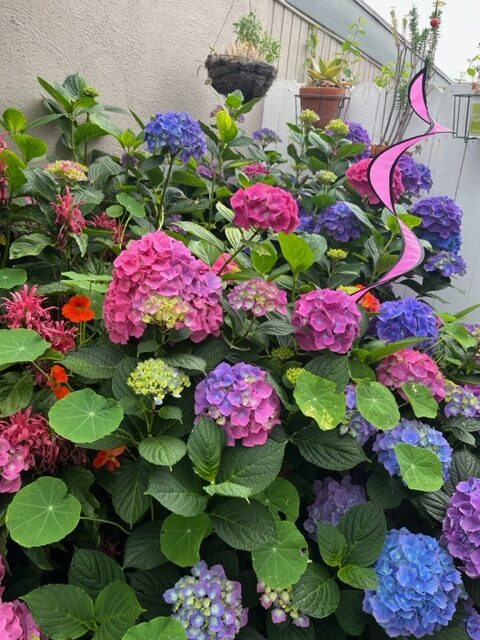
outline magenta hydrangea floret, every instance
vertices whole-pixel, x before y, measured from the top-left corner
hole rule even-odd
[[[376,333],[379,338],[388,342],[395,342],[403,339],[424,337],[429,339],[425,341],[425,345],[430,343],[438,338],[438,331],[437,318],[434,314],[432,308],[427,304],[413,297],[407,297],[400,300],[383,302],[381,306],[378,315],[375,320],[375,327]]]
[[[167,590],[163,595],[165,601],[173,607],[172,617],[180,622],[186,631],[186,637],[190,640],[233,640],[243,626],[247,625],[248,617],[248,610],[242,606],[242,588],[240,582],[229,580],[222,565],[213,565],[210,569],[203,560],[192,567],[191,574],[180,578],[172,588]]]
[[[298,227],[299,223],[297,202],[289,192],[281,188],[259,182],[247,188],[238,190],[232,197],[230,201],[234,212],[234,223],[243,229],[272,229],[277,232],[291,233]]]
[[[165,150],[173,155],[177,155],[182,162],[187,162],[192,157],[199,161],[207,151],[206,140],[198,122],[185,112],[167,112],[165,113],[158,113],[145,125],[145,141],[150,152],[153,153]]]
[[[471,578],[480,578],[480,478],[471,478],[457,484],[455,491],[451,498],[443,524],[442,542],[447,548],[450,554],[460,560],[462,570]]]
[[[295,304],[292,319],[292,323],[296,328],[294,335],[300,347],[307,351],[313,351],[325,349],[338,353],[347,353],[360,333],[361,314],[356,304],[348,294],[342,291],[326,289],[319,289],[300,295]]]
[[[320,212],[317,217],[317,223],[315,229],[315,233],[322,233],[327,235],[337,242],[346,243],[359,238],[362,234],[362,224],[347,202],[338,202],[333,205],[327,207]]]
[[[282,290],[273,282],[268,282],[259,277],[251,280],[240,283],[233,288],[228,295],[228,300],[234,309],[238,310],[242,310],[256,317],[261,317],[273,312],[283,315],[287,315],[287,296],[286,292]]]
[[[328,523],[336,526],[340,521],[344,514],[353,506],[366,502],[366,496],[364,488],[360,486],[352,484],[351,475],[347,475],[339,482],[329,476],[323,480],[318,480],[313,483],[313,488],[315,496],[314,502],[308,508],[308,518],[304,523],[304,527],[312,540],[317,541],[317,524],[320,522]]]
[[[390,530],[387,534],[384,547],[374,566],[378,579],[378,587],[375,591],[366,590],[362,608],[366,613],[371,614],[389,637],[412,637],[419,638],[433,634],[449,624],[455,614],[457,602],[463,592],[461,576],[454,564],[453,559],[440,545],[435,538],[421,533],[412,533],[405,528]]]
[[[212,419],[223,428],[227,436],[227,445],[233,446],[236,440],[240,440],[243,445],[248,447],[265,444],[269,433],[274,426],[280,423],[280,400],[275,390],[267,380],[267,373],[258,367],[247,363],[239,363],[232,365],[224,362],[208,373],[207,377],[197,385],[195,392],[195,412],[198,417],[203,415]]]
[[[198,342],[210,335],[219,335],[224,316],[220,302],[223,288],[220,278],[203,262],[195,258],[184,244],[161,231],[157,231],[145,235],[139,240],[132,242],[114,261],[113,278],[105,298],[104,307],[104,320],[111,342],[126,344],[130,337],[141,337],[147,325],[146,317],[151,306],[155,306],[157,320],[162,308],[167,309],[169,302],[177,304],[179,309],[175,328],[180,329],[185,327],[191,331],[190,339],[194,342]]]
[[[400,395],[406,400],[406,397],[401,387],[404,383],[419,383],[429,388],[437,401],[442,401],[446,394],[444,377],[434,360],[427,354],[407,348],[399,351],[389,356],[382,360],[377,368],[376,373],[378,381],[391,388],[398,390]]]
[[[452,448],[441,432],[428,425],[416,420],[401,419],[399,424],[394,429],[378,433],[372,448],[378,455],[378,460],[385,468],[391,476],[395,475],[399,475],[400,469],[395,450],[395,447],[399,444],[407,444],[424,449],[426,449],[436,454],[441,462],[443,475],[444,480],[448,479],[452,456]]]

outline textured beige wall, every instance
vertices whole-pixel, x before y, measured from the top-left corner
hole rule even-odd
[[[8,106],[18,106],[31,117],[43,114],[40,98],[42,91],[36,80],[37,74],[50,81],[61,82],[68,74],[80,71],[100,92],[103,103],[131,108],[144,118],[155,111],[184,110],[204,120],[218,101],[212,88],[204,83],[207,77],[203,62],[221,30],[216,49],[220,52],[232,38],[232,22],[249,8],[249,0],[235,0],[225,28],[221,29],[233,0],[79,0],[0,0],[0,21],[2,25],[0,81],[0,113]],[[269,21],[272,0],[252,0],[251,4],[267,26]],[[262,105],[258,105],[248,119],[247,128],[254,129],[261,125]],[[125,117],[123,124],[134,121]]]

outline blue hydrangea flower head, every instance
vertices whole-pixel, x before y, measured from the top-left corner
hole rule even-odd
[[[444,277],[451,277],[455,275],[462,276],[466,274],[466,263],[461,255],[447,251],[441,251],[428,257],[423,266],[426,272],[432,272],[436,271]]]
[[[372,615],[390,638],[414,636],[418,638],[435,633],[450,622],[455,614],[456,604],[463,590],[460,572],[456,569],[453,559],[434,537],[412,533],[405,528],[398,530],[390,530],[387,534],[384,548],[374,567],[378,577],[378,590],[366,590],[363,605],[364,612]]]
[[[397,164],[398,167],[401,173],[402,182],[405,188],[405,191],[418,196],[423,191],[429,192],[433,183],[430,169],[425,165],[416,162],[410,155],[403,154]]]
[[[241,583],[227,579],[224,569],[221,565],[214,565],[210,569],[204,561],[200,561],[191,570],[191,575],[180,578],[173,588],[167,590],[163,595],[165,601],[173,607],[172,617],[180,622],[185,629],[188,640],[233,640],[243,626],[247,623],[248,611],[242,607]]]
[[[353,436],[358,443],[362,446],[375,434],[378,432],[378,429],[364,418],[356,408],[356,390],[354,385],[347,385],[346,390],[346,400],[347,410],[345,418],[343,422],[340,426],[340,432],[342,435],[349,434]]]
[[[421,237],[429,240],[434,247],[451,251],[455,251],[451,246],[451,236],[460,235],[463,212],[452,199],[447,196],[435,196],[421,199],[410,208],[410,212],[422,219],[421,225],[416,230]]]
[[[328,235],[334,240],[338,242],[346,243],[359,238],[362,234],[362,224],[347,203],[340,201],[323,209],[317,216],[317,223],[315,229],[315,233],[323,233]]]
[[[304,208],[299,200],[297,200],[298,210],[299,224],[296,230],[307,233],[313,233],[315,229],[316,222],[313,214],[309,212]]]
[[[399,444],[407,444],[422,448],[427,449],[436,454],[441,461],[444,480],[448,479],[452,455],[452,448],[441,432],[430,426],[417,420],[412,420],[402,419],[394,429],[378,433],[372,448],[378,455],[378,461],[384,466],[391,476],[399,474],[400,470],[395,451],[395,446]]]
[[[444,238],[436,233],[425,231],[420,231],[418,234],[421,238],[428,241],[436,251],[447,251],[454,254],[459,253],[462,242],[462,238],[460,233],[452,233],[448,238]]]
[[[390,342],[394,342],[402,339],[410,338],[424,337],[430,339],[425,343],[430,343],[438,338],[438,332],[437,319],[429,305],[413,297],[407,297],[400,300],[383,302],[374,323],[377,336],[381,339]]]
[[[185,112],[168,112],[164,113],[158,113],[145,125],[145,141],[150,152],[154,153],[166,148],[170,154],[175,155],[183,162],[187,162],[192,157],[198,161],[204,156],[207,150],[206,140],[198,122]]]
[[[370,157],[370,150],[371,140],[368,132],[360,123],[348,120],[345,121],[349,128],[349,132],[346,137],[353,143],[359,143],[366,145],[365,151],[351,159],[355,161],[362,159]]]

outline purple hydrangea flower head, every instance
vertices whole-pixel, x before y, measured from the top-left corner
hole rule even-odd
[[[466,609],[469,614],[465,621],[465,627],[470,640],[480,640],[480,615],[472,606],[467,606]]]
[[[435,250],[442,251],[447,251],[454,254],[459,253],[462,242],[461,233],[453,233],[448,238],[444,238],[437,233],[426,231],[420,231],[418,235],[430,243]]]
[[[346,137],[353,143],[359,143],[367,145],[365,149],[360,155],[354,157],[353,160],[358,160],[370,157],[370,150],[371,140],[368,132],[360,123],[348,120],[345,121],[349,128],[349,132]]]
[[[340,426],[340,434],[351,434],[362,447],[374,434],[376,434],[378,429],[364,418],[356,408],[356,390],[354,385],[347,385],[346,390],[346,399],[347,411],[344,421]]]
[[[420,236],[428,240],[436,248],[448,250],[456,252],[451,246],[453,237],[459,236],[461,229],[462,211],[454,201],[447,196],[435,196],[424,198],[418,201],[411,207],[410,212],[422,219],[421,225],[417,229]]]
[[[292,319],[292,324],[296,327],[294,335],[300,347],[307,351],[313,351],[325,349],[338,353],[345,353],[349,351],[360,332],[361,314],[352,298],[345,292],[337,290],[319,289],[300,295],[295,303]]]
[[[317,217],[317,223],[315,229],[315,233],[325,233],[333,239],[338,242],[346,243],[359,238],[362,234],[362,224],[350,207],[347,202],[338,202],[333,205],[327,207],[320,212]]]
[[[440,251],[440,252],[432,255],[426,260],[423,266],[426,272],[438,271],[443,277],[451,277],[455,275],[462,276],[466,275],[466,263],[461,255],[448,251]]]
[[[243,282],[235,286],[228,295],[228,300],[234,309],[238,310],[242,310],[256,317],[261,317],[273,312],[283,315],[287,315],[287,296],[286,292],[282,290],[273,282],[268,282],[259,277],[251,280]]]
[[[430,169],[425,165],[416,162],[411,156],[404,154],[401,157],[397,164],[397,165],[400,170],[403,184],[406,191],[414,195],[420,195],[421,191],[429,192],[433,183]]]
[[[340,482],[330,477],[328,477],[323,480],[318,480],[313,483],[313,488],[315,495],[314,501],[308,508],[308,518],[304,523],[304,527],[312,540],[317,541],[317,522],[324,522],[336,526],[340,521],[344,514],[353,506],[366,502],[366,496],[364,488],[360,486],[352,484],[350,475],[346,475]]]
[[[470,578],[480,578],[480,478],[469,478],[468,480],[458,483],[455,491],[451,498],[443,524],[443,533],[441,541],[446,547],[450,554],[461,561],[461,568]]]
[[[444,412],[447,417],[455,416],[459,416],[459,415],[471,418],[480,417],[480,398],[472,391],[465,386],[457,385],[448,381],[446,383],[446,394]]]
[[[425,337],[430,339],[424,343],[428,344],[438,338],[438,334],[437,319],[429,305],[413,297],[407,297],[400,300],[385,302],[381,305],[379,313],[375,320],[375,327],[377,335],[380,339],[390,342],[395,342],[407,338]]]
[[[387,534],[383,550],[376,562],[374,568],[378,577],[378,590],[366,590],[362,608],[366,613],[371,614],[389,637],[421,637],[432,634],[449,624],[455,613],[457,602],[462,593],[461,575],[455,567],[452,557],[440,545],[436,539],[428,535],[411,533],[405,527],[398,530],[390,530]]]
[[[452,454],[452,448],[441,432],[428,425],[416,420],[401,419],[399,424],[394,429],[378,433],[372,448],[378,455],[379,462],[384,466],[391,476],[395,475],[399,475],[400,469],[395,451],[396,444],[407,444],[428,450],[436,454],[442,464],[443,478],[448,480]]]
[[[188,162],[191,157],[199,161],[207,151],[206,140],[198,122],[185,112],[167,112],[165,113],[156,113],[154,117],[145,125],[145,141],[150,152],[153,153],[162,149],[167,149],[170,154],[175,155],[183,162]]]
[[[277,133],[273,130],[265,127],[257,130],[252,134],[252,138],[258,142],[264,147],[268,146],[270,144],[276,144],[281,142],[281,140]]]
[[[311,625],[309,617],[301,613],[297,607],[293,606],[292,601],[292,597],[293,591],[292,587],[285,589],[274,589],[262,582],[257,582],[257,593],[261,594],[260,601],[261,606],[265,609],[271,609],[271,617],[273,624],[280,624],[286,622],[289,617],[295,626],[302,628],[307,628]]]
[[[301,204],[302,203],[297,199],[298,210],[299,224],[296,230],[307,233],[313,233],[315,229],[316,223],[314,215],[306,210]]]
[[[242,590],[240,582],[228,580],[223,567],[219,565],[215,565],[209,568],[203,560],[191,568],[191,574],[180,578],[174,586],[163,594],[164,600],[173,607],[172,617],[180,622],[185,629],[188,640],[233,640],[243,626],[247,625],[248,610],[242,607]]]
[[[195,412],[198,417],[204,415],[214,420],[226,432],[228,445],[233,446],[236,440],[241,440],[244,446],[252,446],[265,444],[271,429],[280,422],[280,399],[272,386],[266,379],[267,373],[258,367],[250,364],[240,363],[233,365],[224,362],[208,373],[207,377],[197,385],[195,392]]]

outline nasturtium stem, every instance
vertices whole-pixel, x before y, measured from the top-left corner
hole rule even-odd
[[[123,532],[129,536],[131,532],[127,530],[119,524],[113,521],[108,520],[104,519],[83,516],[79,519],[83,520],[95,522],[103,524],[108,524],[114,526],[118,528]]]

